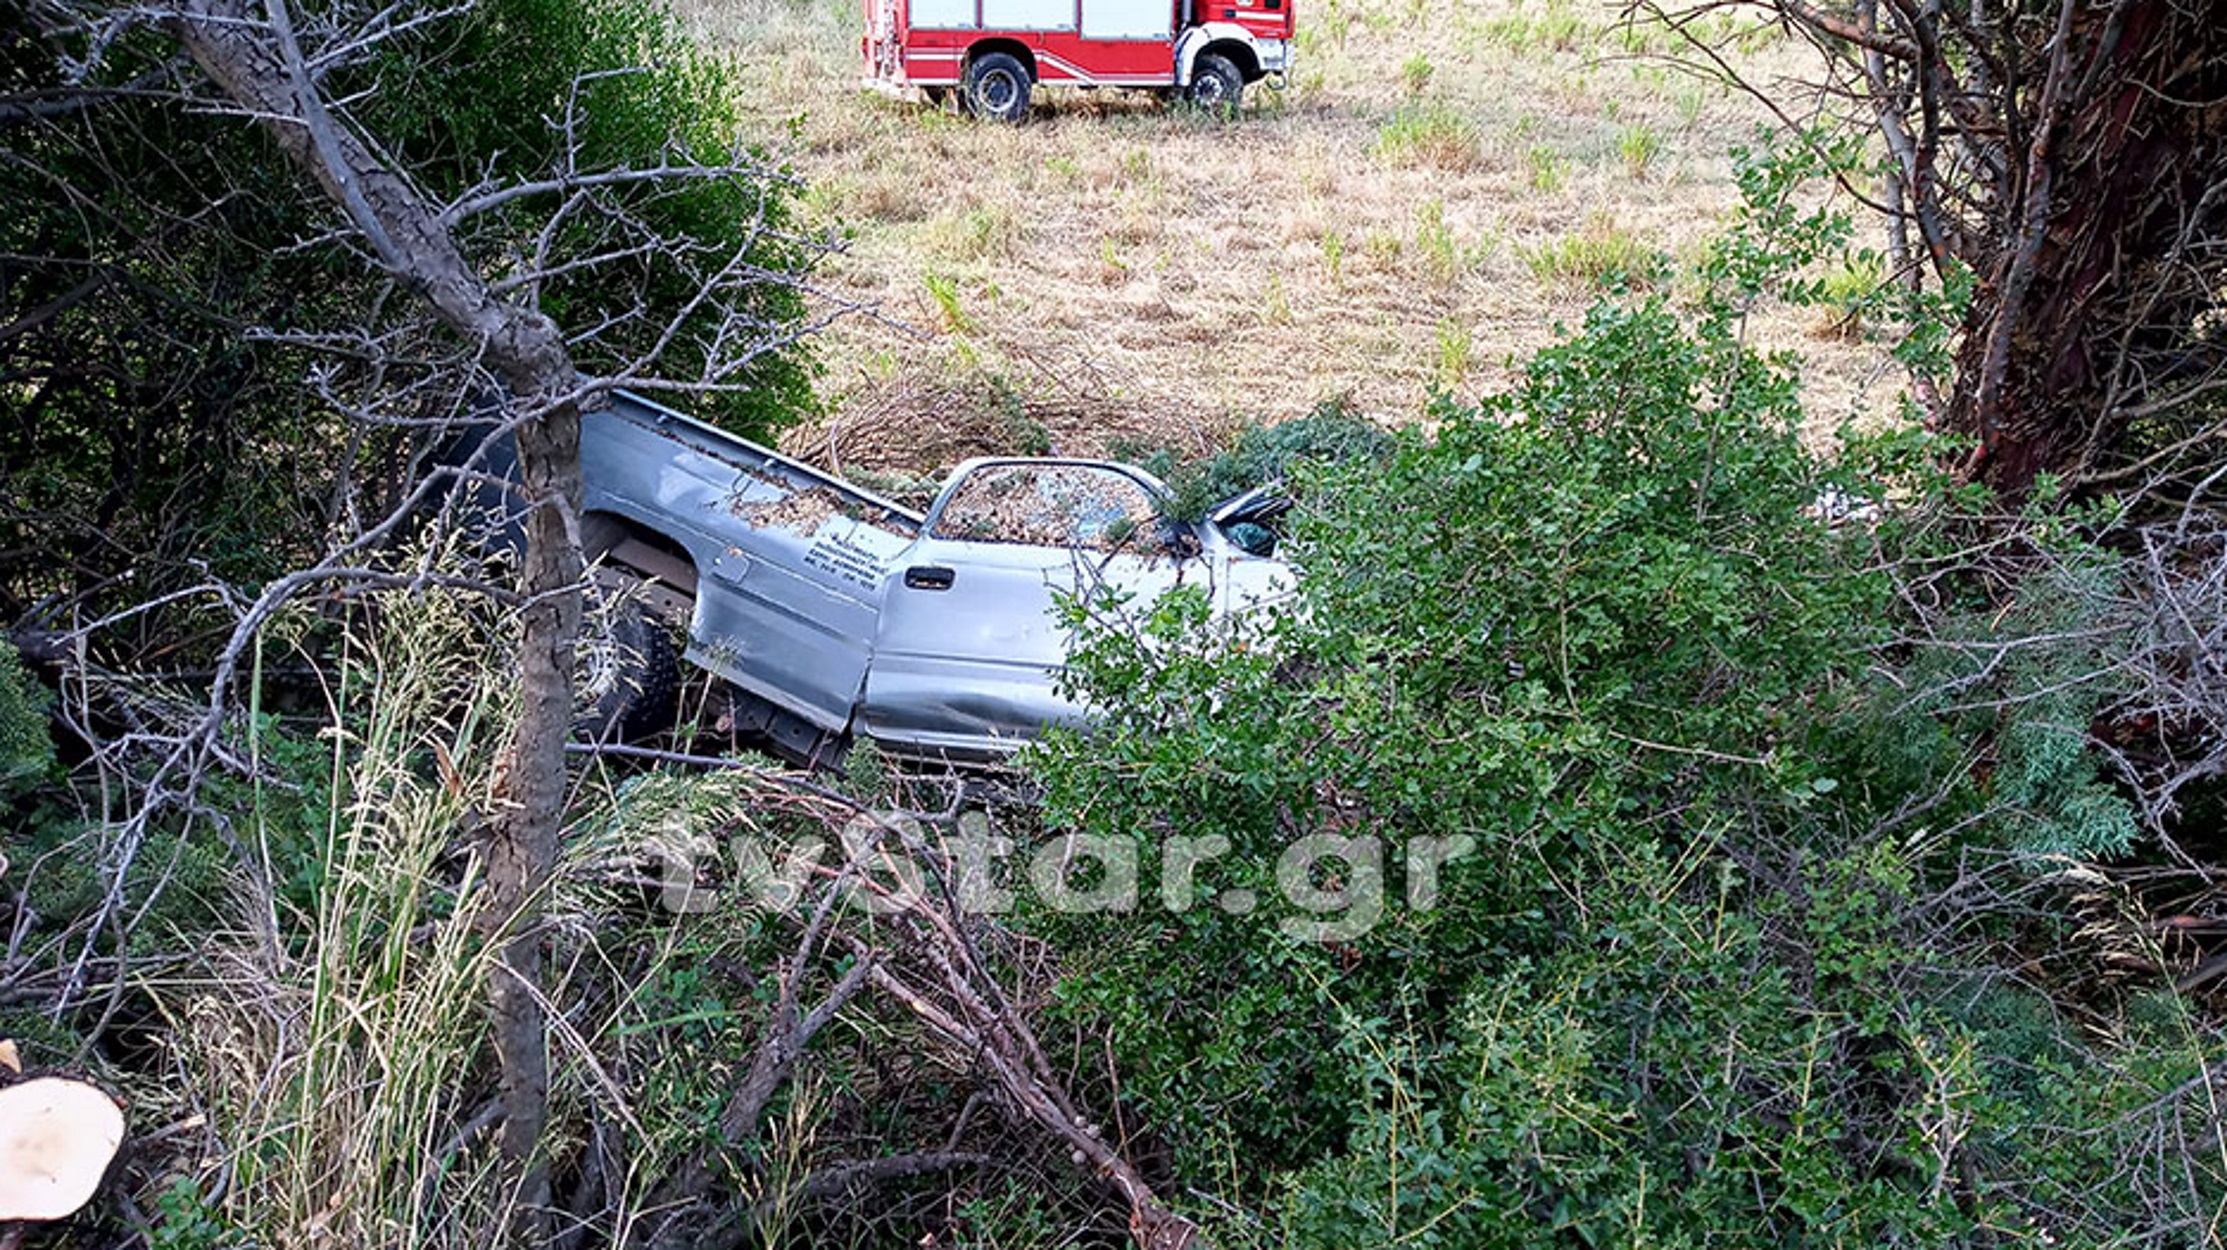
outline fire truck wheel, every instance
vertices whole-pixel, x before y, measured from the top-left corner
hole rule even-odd
[[[1191,81],[1185,92],[1185,100],[1195,107],[1220,116],[1233,116],[1239,106],[1244,80],[1235,64],[1223,56],[1203,52],[1195,61]]]
[[[1031,82],[1028,73],[1019,60],[1009,54],[992,52],[975,57],[968,65],[965,80],[965,101],[968,111],[979,118],[1010,123],[1022,120],[1029,110]]]

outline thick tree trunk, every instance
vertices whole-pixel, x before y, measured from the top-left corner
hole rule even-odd
[[[2201,467],[2227,442],[2227,338],[2216,314],[2227,258],[2227,0],[2058,0],[2006,5],[1919,5],[1861,0],[1758,0],[1813,37],[1835,66],[1835,87],[1865,101],[1893,166],[1884,188],[1897,273],[1916,291],[1920,256],[1943,288],[1974,278],[1950,395],[1938,402],[1921,378],[1918,398],[1933,424],[1974,440],[1965,472],[2019,498],[2044,474],[2068,475],[2075,490]]]
[[[486,929],[501,948],[489,992],[504,1111],[501,1146],[520,1188],[529,1241],[549,1205],[547,1173],[536,1152],[546,1119],[548,1081],[539,898],[554,866],[566,786],[564,748],[572,721],[572,653],[581,618],[579,411],[571,399],[576,374],[559,329],[539,311],[498,299],[477,274],[432,206],[324,108],[295,40],[285,0],[188,0],[170,24],[177,39],[224,94],[258,119],[274,141],[342,211],[387,269],[423,295],[452,330],[477,346],[529,414],[516,429],[522,484],[528,505],[519,645],[520,713],[499,793],[500,807],[487,853]]]
[[[496,1049],[502,1061],[502,1098],[506,1113],[499,1142],[522,1182],[521,1199],[530,1210],[551,1206],[547,1170],[535,1153],[546,1121],[548,1087],[540,897],[554,869],[566,789],[565,743],[571,731],[574,645],[581,625],[579,510],[582,490],[577,409],[566,405],[530,420],[517,431],[522,483],[531,505],[527,516],[519,661],[521,705],[488,852],[489,905],[485,917],[504,945],[489,992]]]
[[[2213,15],[2145,0],[2075,8],[2046,60],[2021,150],[2012,153],[2015,175],[1997,215],[2003,234],[1985,240],[1986,253],[1966,257],[1983,279],[1970,311],[1954,408],[1956,424],[1978,441],[1973,467],[1981,478],[2015,495],[2026,491],[2040,473],[2076,471],[2125,435],[2111,410],[2129,397],[2113,391],[2122,362],[2185,350],[2213,291],[2165,268],[2180,239],[2217,234],[2219,207],[2205,223],[2202,206],[2218,163],[2218,109],[2197,104],[2217,100],[2226,68]]]

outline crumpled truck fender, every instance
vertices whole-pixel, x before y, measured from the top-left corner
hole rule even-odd
[[[862,687],[874,640],[880,584],[892,560],[914,541],[919,515],[809,467],[630,394],[618,393],[609,408],[587,415],[582,430],[588,509],[625,518],[685,549],[697,575],[686,659],[834,734],[846,731]]]

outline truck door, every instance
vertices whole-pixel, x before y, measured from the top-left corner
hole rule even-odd
[[[878,595],[886,567],[914,541],[917,518],[807,467],[637,397],[619,393],[608,408],[582,418],[587,510],[626,517],[686,550],[696,583],[687,659],[833,733],[844,731],[861,690],[876,627]]]
[[[1203,576],[1199,561],[1179,555],[1166,541],[1152,493],[1139,479],[1113,466],[1004,461],[974,465],[946,490],[916,545],[887,581],[861,720],[870,734],[898,743],[965,754],[1003,753],[1043,724],[1075,720],[1082,710],[1054,690],[1074,634],[1057,616],[1059,594],[1089,596],[1103,586],[1129,595],[1134,610],[1187,576]]]

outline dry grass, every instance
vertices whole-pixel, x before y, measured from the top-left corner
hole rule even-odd
[[[1603,225],[1672,257],[1693,255],[1732,201],[1728,150],[1765,119],[1755,103],[1666,66],[1661,36],[1619,27],[1613,5],[1504,0],[1426,11],[1412,0],[1301,0],[1298,68],[1287,93],[1250,90],[1242,118],[1224,126],[1127,93],[1048,89],[1026,126],[992,127],[859,91],[853,0],[680,0],[685,20],[750,66],[747,107],[762,134],[784,134],[821,224],[849,228],[853,245],[826,277],[843,296],[872,301],[915,333],[862,317],[841,322],[821,343],[847,468],[922,470],[986,432],[1039,432],[1047,449],[1090,454],[1118,437],[1189,447],[1210,443],[1242,419],[1281,420],[1338,397],[1389,423],[1414,419],[1431,388],[1455,378],[1464,394],[1504,383],[1509,364],[1575,321],[1599,289],[1538,260],[1603,238]],[[1812,418],[1819,429],[1891,408],[1894,379],[1877,344],[1812,336],[1804,315],[1764,316],[1757,338],[1805,356]],[[966,437],[942,438],[943,411],[890,398],[952,396],[984,372],[1008,378],[1026,420],[1000,424],[954,410]],[[1764,32],[1728,41],[1762,81],[1803,71],[1808,50]],[[830,432],[814,427],[792,437],[799,454],[824,455]]]

